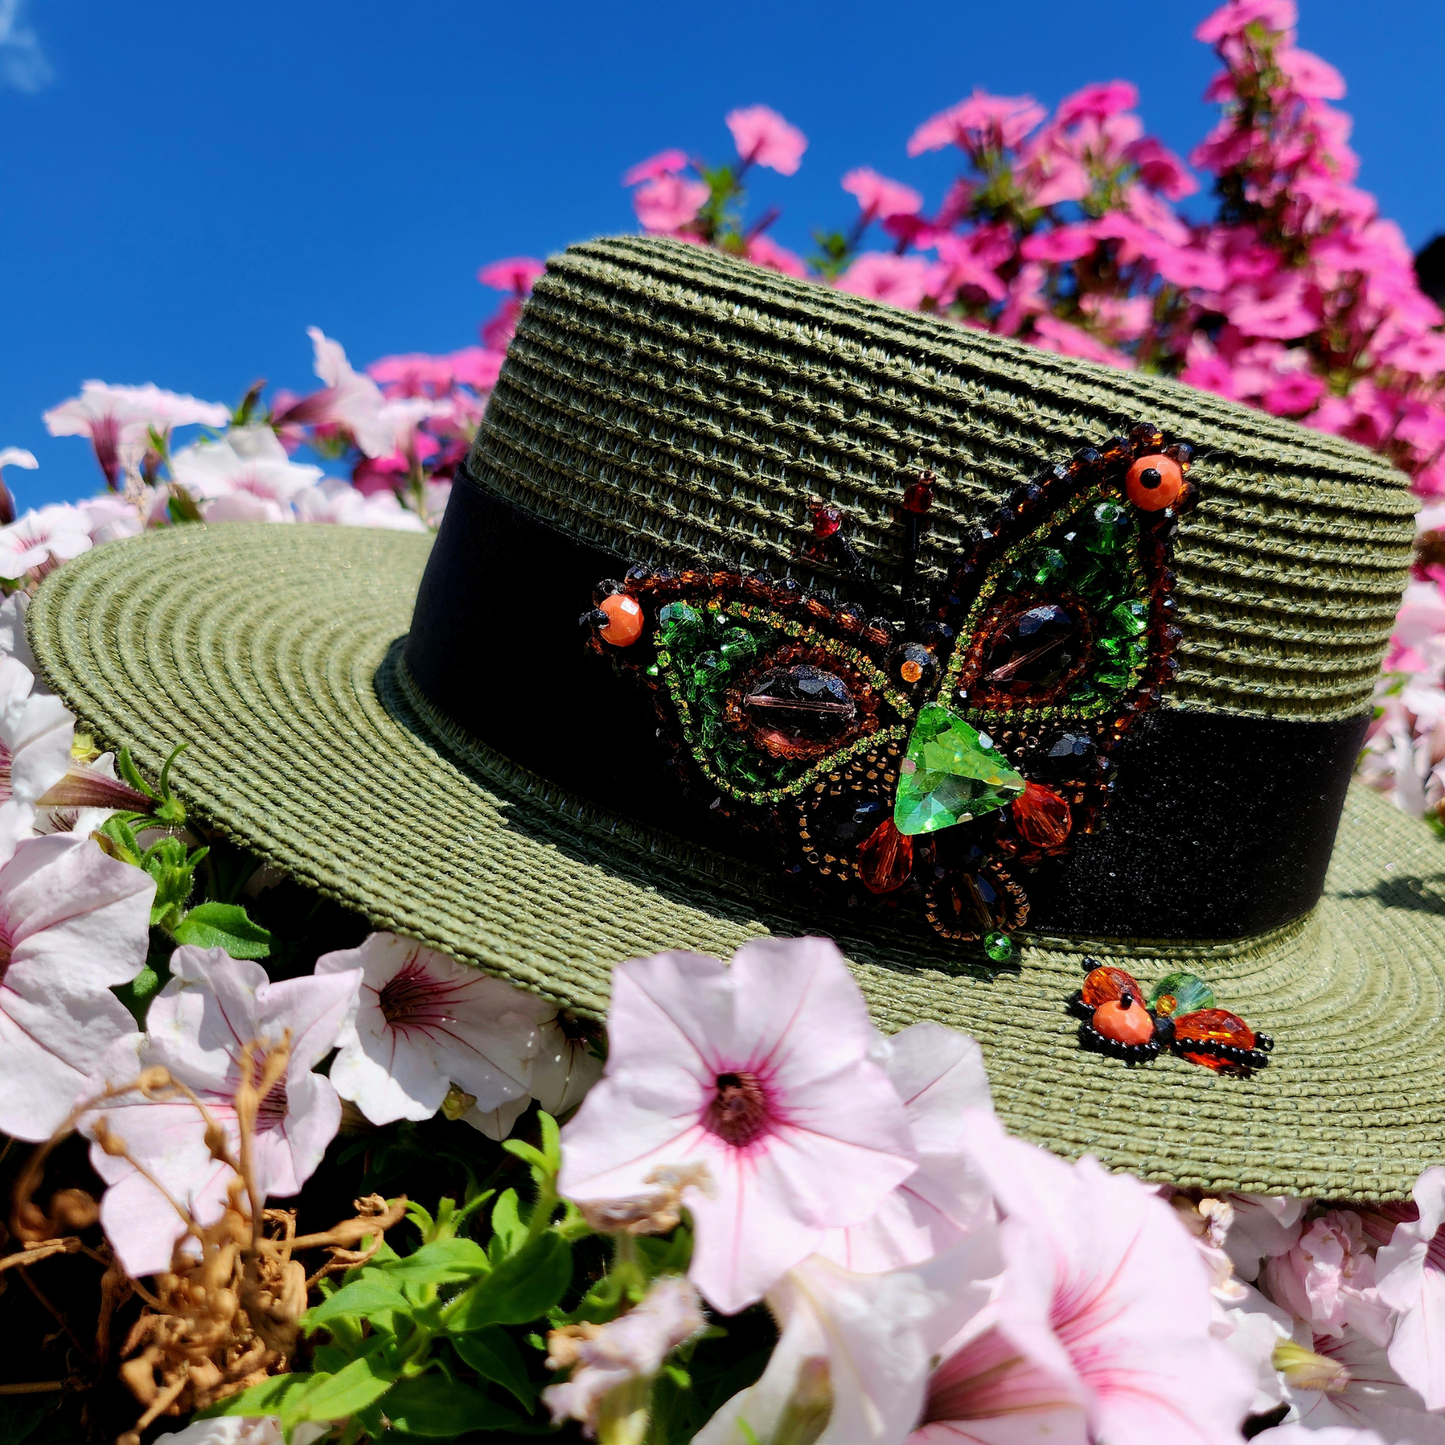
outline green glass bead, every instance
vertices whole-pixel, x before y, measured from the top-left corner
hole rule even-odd
[[[920,710],[901,763],[893,823],[904,836],[931,833],[1003,808],[1024,790],[1025,779],[1008,765],[989,739],[943,706],[928,704]]]
[[[1001,963],[1006,962],[1013,956],[1014,946],[1010,937],[1002,932],[995,931],[989,933],[985,936],[983,945],[986,953],[991,960]]]
[[[1085,545],[1089,550],[1102,555],[1111,555],[1122,549],[1128,541],[1133,524],[1127,509],[1119,503],[1111,500],[1105,500],[1096,504],[1092,513],[1092,525],[1084,535]]]
[[[1061,552],[1052,548],[1040,548],[1029,555],[1026,564],[1027,570],[1033,581],[1042,586],[1055,581],[1062,577],[1067,569],[1067,561]]]
[[[729,665],[736,666],[749,661],[757,655],[758,643],[751,633],[741,628],[730,628],[722,634],[720,652]]]
[[[1158,982],[1151,991],[1148,1000],[1149,1007],[1156,1012],[1176,1017],[1192,1012],[1216,1007],[1216,999],[1212,989],[1205,980],[1189,972],[1175,972],[1167,975]]]
[[[1116,605],[1109,613],[1109,618],[1114,625],[1114,629],[1126,635],[1140,635],[1147,629],[1149,617],[1148,606],[1135,598]]]
[[[670,602],[660,609],[658,616],[658,632],[663,641],[671,646],[681,646],[694,645],[702,639],[704,625],[704,616],[698,609],[681,602]]]

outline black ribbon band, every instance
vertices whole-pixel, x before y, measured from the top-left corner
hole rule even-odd
[[[1084,838],[1069,857],[1028,878],[1029,931],[1062,935],[1163,939],[1228,939],[1260,933],[1304,915],[1319,899],[1347,787],[1369,716],[1329,722],[1286,721],[1161,708],[1139,721],[1117,759],[1117,784],[1101,832]],[[629,562],[560,531],[491,492],[460,470],[419,594],[404,658],[416,684],[433,706],[475,737],[554,783],[628,818],[740,856],[746,845],[680,796],[663,778],[655,712],[645,692],[585,649],[578,621],[598,580],[622,576]]]

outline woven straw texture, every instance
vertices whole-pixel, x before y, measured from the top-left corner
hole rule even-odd
[[[616,961],[673,946],[725,956],[752,935],[834,931],[837,921],[798,910],[769,876],[601,814],[486,749],[428,730],[395,663],[428,547],[424,537],[319,526],[181,527],[98,548],[63,567],[43,585],[28,616],[32,643],[46,677],[109,746],[125,742],[152,772],[178,741],[191,744],[176,766],[177,790],[202,817],[309,885],[362,909],[378,927],[396,929],[570,1005],[601,1012]],[[1068,1156],[1092,1151],[1109,1165],[1199,1187],[1375,1199],[1404,1197],[1421,1168],[1445,1158],[1445,863],[1427,831],[1372,794],[1353,790],[1324,901],[1306,921],[1268,937],[1224,946],[1158,947],[1032,941],[1016,969],[959,968],[949,949],[924,930],[837,935],[884,1028],[935,1018],[981,1040],[1000,1113],[1012,1130]],[[1277,1037],[1273,1065],[1252,1080],[1225,1079],[1171,1057],[1139,1070],[1081,1051],[1064,1005],[1087,950],[1127,959],[1146,985],[1171,963],[1190,963],[1212,981],[1222,1001]]]
[[[474,474],[514,502],[638,561],[674,558],[680,549],[784,570],[808,529],[807,496],[817,493],[847,509],[851,534],[881,576],[893,572],[901,539],[893,518],[901,468],[930,466],[942,480],[924,560],[936,569],[1012,486],[1130,422],[1150,420],[1200,448],[1202,504],[1183,524],[1176,552],[1185,639],[1168,705],[1286,718],[1343,718],[1367,707],[1409,564],[1414,504],[1401,474],[1360,448],[1183,387],[1058,356],[749,266],[699,247],[659,239],[619,238],[580,245],[553,259],[525,311],[472,456]]]

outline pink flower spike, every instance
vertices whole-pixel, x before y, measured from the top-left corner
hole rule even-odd
[[[1198,182],[1189,173],[1181,159],[1152,136],[1146,136],[1126,147],[1126,155],[1139,169],[1139,180],[1147,188],[1174,202],[1199,190]]]
[[[622,184],[628,187],[647,181],[679,173],[687,168],[690,163],[686,152],[676,148],[669,148],[632,166],[622,177]]]
[[[912,1026],[886,1040],[885,1067],[904,1104],[920,1166],[886,1200],[869,1221],[830,1233],[817,1252],[849,1269],[872,1273],[919,1263],[944,1251],[993,1217],[991,1189],[966,1152],[967,1110],[993,1110],[979,1044],[967,1036],[937,1024],[924,1022]]]
[[[997,97],[976,89],[972,96],[929,119],[917,128],[908,143],[907,152],[911,157],[955,144],[971,156],[984,147],[1014,148],[1045,119],[1047,112],[1031,96]]]
[[[808,142],[803,133],[766,105],[755,105],[731,111],[724,119],[732,134],[739,157],[746,163],[755,163],[772,169],[784,175],[796,174]]]
[[[887,302],[905,309],[916,309],[922,300],[929,295],[936,280],[936,267],[920,256],[900,256],[885,252],[865,252],[857,256],[837,283],[838,290]]]
[[[60,1125],[75,1102],[96,1059],[116,1042],[134,1033],[133,1019],[110,989],[132,981],[144,966],[154,882],[141,870],[107,856],[93,840],[59,836],[15,840],[17,818],[1,813],[9,838],[3,843],[7,858],[0,871],[0,1089],[0,1130],[26,1141],[44,1140]]]
[[[799,278],[808,277],[808,267],[800,256],[774,241],[767,234],[760,234],[748,240],[747,259],[757,265]]]
[[[531,257],[514,257],[490,263],[480,268],[476,277],[481,284],[498,290],[509,291],[518,297],[527,296],[535,282],[545,273],[545,262]]]
[[[1121,79],[1089,85],[1065,98],[1057,107],[1054,124],[1066,128],[1086,119],[1102,122],[1121,112],[1132,110],[1138,103],[1138,89],[1131,83]]]
[[[682,1195],[697,1228],[691,1276],[711,1305],[730,1314],[760,1298],[790,1268],[818,1247],[826,1230],[866,1220],[916,1167],[903,1104],[887,1075],[870,1057],[878,1041],[859,990],[836,947],[826,939],[758,940],[740,948],[730,967],[699,954],[667,953],[621,965],[614,973],[607,1069],[564,1132],[559,1192],[580,1202],[623,1200],[649,1194],[651,1176],[663,1168],[700,1164],[714,1182],[711,1195],[692,1185]]]
[[[868,220],[886,220],[893,217],[915,215],[922,209],[923,197],[912,188],[883,176],[868,167],[853,169],[845,174],[841,183],[843,189],[856,197],[864,217]]]
[[[1230,0],[1205,19],[1195,30],[1195,38],[1207,44],[1217,44],[1242,33],[1249,25],[1257,23],[1268,31],[1281,32],[1291,29],[1297,22],[1297,10],[1295,0]]]
[[[340,1096],[355,1102],[371,1123],[384,1124],[404,1118],[418,1121],[435,1115],[453,1084],[474,1098],[484,1112],[527,1095],[543,1022],[555,1015],[555,1007],[537,996],[392,933],[373,933],[359,948],[325,954],[314,967],[317,977],[361,970],[360,1000],[354,1021],[343,1031],[329,1077]]]
[[[181,946],[170,956],[171,979],[149,1007],[146,1033],[121,1040],[107,1052],[81,1097],[98,1092],[104,1084],[128,1082],[145,1066],[162,1065],[197,1094],[225,1133],[233,1158],[240,1142],[233,1097],[241,1080],[242,1050],[253,1039],[275,1045],[290,1035],[288,1072],[260,1104],[253,1154],[259,1191],[266,1197],[294,1195],[315,1170],[340,1123],[341,1105],[331,1081],[312,1070],[334,1047],[356,1009],[361,970],[270,982],[260,964],[231,958],[222,950]],[[206,1125],[192,1103],[175,1099],[147,1100],[131,1093],[108,1103],[81,1121],[81,1132],[90,1135],[99,1116],[172,1197],[207,1225],[223,1212],[233,1171],[212,1156],[205,1140]],[[90,1162],[109,1186],[101,1203],[101,1224],[126,1269],[136,1277],[167,1269],[185,1225],[171,1205],[128,1161],[92,1145]]]
[[[1275,54],[1275,63],[1289,79],[1289,87],[1295,94],[1306,98],[1328,100],[1342,99],[1346,93],[1346,83],[1340,72],[1326,61],[1310,52],[1291,47],[1278,49]]]

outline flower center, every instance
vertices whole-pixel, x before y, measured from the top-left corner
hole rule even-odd
[[[716,1094],[705,1110],[703,1124],[708,1130],[736,1148],[745,1148],[766,1131],[768,1115],[766,1092],[757,1076],[749,1072],[730,1072],[717,1075],[715,1080]]]
[[[439,980],[412,960],[378,990],[378,1004],[387,1024],[405,1029],[412,1027],[422,1029],[446,1025],[452,1021],[451,997],[464,991],[464,987]]]

